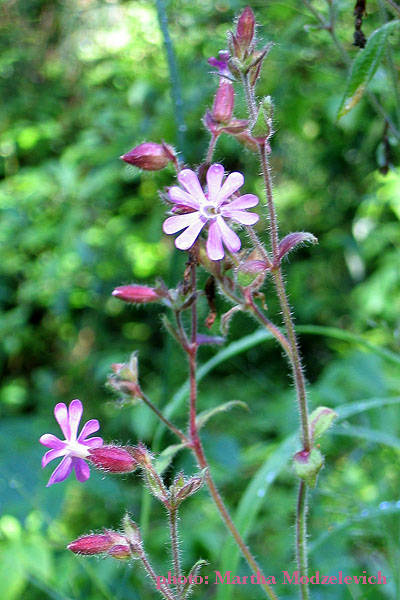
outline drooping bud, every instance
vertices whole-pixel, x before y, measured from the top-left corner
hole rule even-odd
[[[90,555],[105,554],[115,543],[113,536],[111,534],[114,532],[106,532],[103,534],[92,534],[83,536],[72,542],[66,547],[76,554]]]
[[[149,142],[145,142],[135,147],[127,153],[121,156],[121,159],[128,163],[139,168],[150,171],[155,171],[163,169],[172,161],[176,162],[176,158],[174,150],[170,145],[164,143],[160,144]]]
[[[137,352],[133,352],[128,363],[114,363],[111,367],[114,373],[108,377],[108,385],[115,391],[124,395],[124,399],[128,399],[135,402],[143,397],[143,395],[139,385],[138,362]]]
[[[229,123],[233,113],[234,103],[234,89],[232,83],[222,78],[220,78],[219,86],[216,93],[213,107],[212,116],[215,121],[222,124]]]
[[[127,473],[135,471],[138,466],[137,462],[126,448],[109,445],[89,450],[89,457],[91,461],[97,468],[113,473]]]
[[[294,455],[294,460],[293,464],[294,470],[297,476],[305,481],[309,487],[314,488],[320,470],[323,466],[324,461],[321,453],[317,448],[313,448],[310,452],[305,450],[299,452]]]
[[[113,290],[112,295],[128,303],[147,303],[160,301],[162,294],[161,290],[141,285],[132,284],[117,287]]]
[[[67,548],[76,554],[89,555],[98,555],[107,554],[120,560],[130,558],[131,555],[129,546],[124,536],[117,532],[110,530],[105,530],[103,534],[90,534],[79,538],[68,545]]]
[[[240,16],[237,22],[235,39],[236,37],[237,46],[239,47],[241,54],[240,58],[244,56],[248,51],[253,43],[255,30],[255,19],[254,14],[251,8],[248,5]]]

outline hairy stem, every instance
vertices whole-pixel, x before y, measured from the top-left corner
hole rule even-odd
[[[181,577],[181,570],[179,552],[178,527],[178,513],[177,509],[171,509],[169,512],[170,532],[171,536],[171,546],[173,563],[174,569],[174,573],[177,580],[177,585],[176,587],[178,600],[181,600],[182,596],[182,584],[180,579]]]
[[[271,172],[266,149],[266,143],[259,143],[259,155],[265,187],[269,224],[269,234],[274,266],[272,273],[276,291],[281,309],[291,352],[290,356],[292,369],[296,390],[296,395],[300,416],[303,449],[307,451],[311,450],[311,444],[305,379],[294,326],[279,259],[279,242],[278,225],[273,195]],[[305,515],[307,511],[306,484],[301,480],[300,485],[301,494],[299,501],[300,510],[298,509],[296,515],[296,531],[301,531],[301,535],[296,535],[296,545],[299,569],[305,571],[307,567],[307,536]],[[254,89],[250,86],[248,74],[243,80],[249,114],[251,117],[255,101]],[[308,584],[302,584],[301,591],[303,600],[309,599]],[[301,549],[299,545],[301,541]]]
[[[189,425],[191,445],[199,466],[202,470],[207,469],[206,477],[205,479],[212,498],[222,518],[235,541],[252,570],[256,573],[261,572],[260,568],[247,545],[234,524],[213,480],[210,471],[209,465],[205,455],[198,431],[196,421],[197,389],[196,373],[197,365],[197,312],[196,301],[191,305],[192,317],[191,347],[187,349],[187,353],[189,361],[190,385],[190,416]],[[263,584],[262,586],[267,596],[272,600],[278,600],[277,596],[268,584]],[[191,270],[191,280],[192,290],[196,290],[196,264],[192,261]]]
[[[184,444],[189,444],[189,441],[185,434],[178,428],[168,419],[167,419],[143,392],[141,391],[140,396],[143,401],[157,416],[169,429],[179,437]]]
[[[140,559],[143,565],[149,576],[160,593],[166,600],[177,600],[174,594],[163,584],[158,584],[157,580],[157,576],[148,559],[144,551],[140,554]]]
[[[307,576],[308,559],[307,558],[307,486],[305,482],[301,481],[299,486],[297,503],[296,518],[296,544],[297,562],[300,573],[300,577]],[[309,600],[309,592],[308,585],[301,584],[301,588],[302,600]]]

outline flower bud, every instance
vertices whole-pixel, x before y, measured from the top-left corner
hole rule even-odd
[[[113,290],[112,295],[128,303],[145,303],[156,302],[160,300],[160,290],[140,285],[132,284],[117,287]]]
[[[219,86],[216,93],[213,108],[212,115],[213,119],[219,123],[228,123],[232,116],[234,105],[234,89],[232,83],[222,78],[220,78]]]
[[[235,39],[238,47],[242,55],[238,57],[242,58],[249,49],[252,44],[254,38],[255,26],[255,21],[254,14],[251,8],[248,5],[240,16],[237,22]]]
[[[109,553],[112,548],[118,545],[127,545],[124,536],[117,532],[110,530],[104,530],[104,534],[91,534],[82,536],[68,545],[67,548],[76,554],[89,555],[97,555],[107,553]]]
[[[161,145],[153,142],[145,142],[135,147],[127,153],[121,156],[121,159],[130,164],[148,171],[155,171],[163,169],[167,166],[170,161],[176,160],[174,150],[170,145],[163,143]]]
[[[116,559],[120,560],[124,560],[131,559],[132,557],[131,551],[129,545],[125,543],[126,544],[119,544],[112,547],[107,553],[109,555]]]
[[[293,464],[294,470],[297,476],[305,481],[309,487],[314,488],[316,484],[317,477],[320,470],[323,466],[324,461],[321,453],[317,448],[313,448],[310,452],[305,450],[296,453],[294,457],[294,462]]]
[[[176,505],[178,505],[184,500],[198,491],[203,486],[206,473],[206,468],[200,475],[194,476],[188,480],[183,482],[183,484],[179,485],[181,483],[177,481],[178,485],[174,484],[176,489],[174,495],[174,500]]]
[[[244,287],[250,286],[254,283],[263,283],[265,275],[267,271],[270,267],[265,260],[260,260],[256,259],[254,260],[249,260],[245,262],[240,265],[237,271],[237,280],[239,284]]]
[[[89,458],[96,467],[112,473],[127,473],[135,471],[138,466],[137,462],[126,448],[111,445],[107,446],[91,449],[89,452]]]

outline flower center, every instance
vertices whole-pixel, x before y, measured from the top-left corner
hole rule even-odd
[[[86,446],[76,441],[74,442],[68,442],[68,453],[73,456],[84,459],[89,455],[89,448]]]
[[[207,205],[202,206],[200,210],[202,215],[208,219],[213,219],[217,217],[220,213],[218,208],[211,204],[207,204]]]

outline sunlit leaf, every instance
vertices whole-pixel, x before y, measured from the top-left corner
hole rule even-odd
[[[364,49],[360,50],[351,67],[350,73],[347,82],[346,89],[338,110],[337,118],[339,119],[349,112],[358,103],[375,73],[384,55],[388,36],[395,31],[400,21],[396,20],[385,24],[374,32],[370,37]]]
[[[237,400],[233,400],[212,408],[201,413],[197,415],[196,422],[198,429],[200,429],[205,425],[207,421],[215,415],[221,412],[225,412],[229,410],[235,406],[240,406],[248,411],[249,409],[248,405],[244,402]]]

